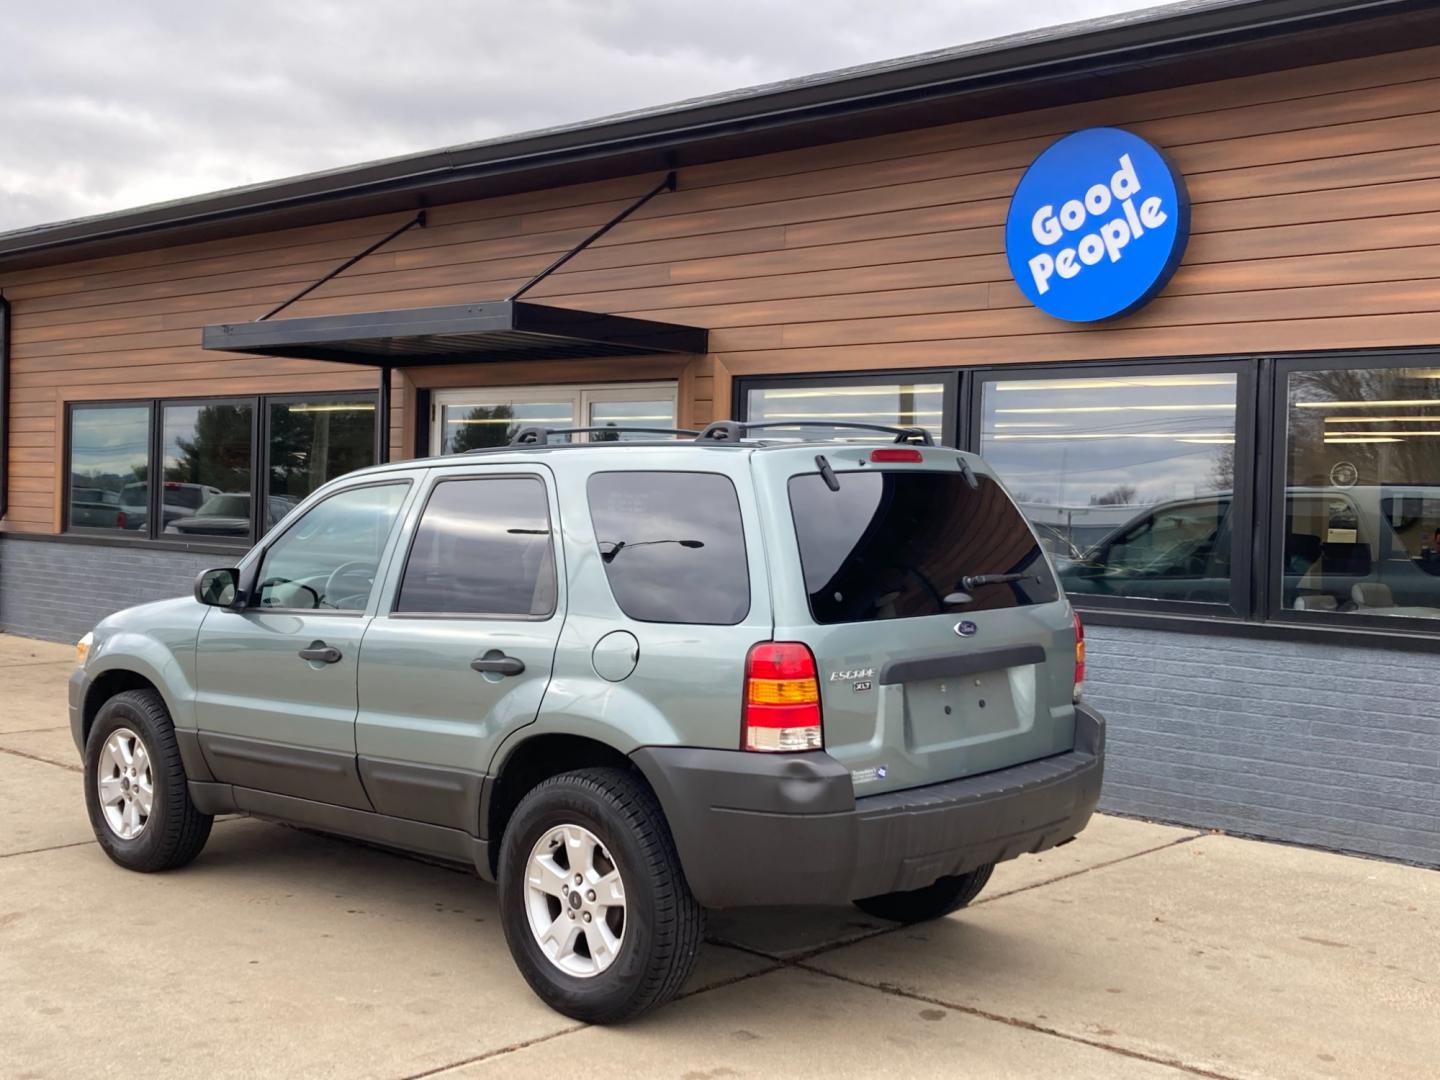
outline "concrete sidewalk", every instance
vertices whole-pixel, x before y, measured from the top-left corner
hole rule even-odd
[[[113,867],[92,841],[63,702],[73,649],[0,635],[0,899],[0,1077],[149,1076],[442,1077],[539,1076],[723,1078],[748,1076],[1413,1077],[1440,1075],[1440,873],[1103,816],[1073,845],[1002,866],[976,905],[928,926],[898,929],[847,908],[715,913],[698,971],[682,1000],[624,1029],[585,1028],[551,1012],[532,998],[505,951],[492,888],[463,873],[284,827],[238,819],[220,821],[198,862],[175,874],[142,876]]]

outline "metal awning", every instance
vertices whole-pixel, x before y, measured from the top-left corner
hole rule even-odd
[[[516,300],[503,300],[472,304],[210,325],[203,328],[204,349],[341,362],[391,368],[498,360],[572,359],[708,352],[708,332],[705,328],[563,308]]]

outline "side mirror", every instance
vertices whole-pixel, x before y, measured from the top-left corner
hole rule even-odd
[[[227,608],[235,606],[240,595],[239,571],[234,568],[218,568],[201,571],[195,582],[194,594],[197,601],[203,605]]]

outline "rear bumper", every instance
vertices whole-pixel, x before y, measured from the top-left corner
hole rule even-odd
[[[928,885],[941,877],[1050,848],[1076,835],[1088,822],[1098,801],[1103,773],[1105,720],[1088,707],[1078,706],[1073,751],[982,775],[856,800],[848,769],[825,753],[765,755],[731,751],[649,747],[631,755],[654,788],[665,811],[690,887],[702,905],[714,908],[758,905],[835,903]]]

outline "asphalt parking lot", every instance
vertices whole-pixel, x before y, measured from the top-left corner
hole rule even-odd
[[[978,903],[944,922],[904,930],[845,909],[716,913],[697,972],[681,1001],[621,1029],[586,1028],[550,1012],[530,995],[505,951],[492,889],[470,875],[298,830],[238,818],[220,821],[198,862],[172,875],[138,876],[111,865],[92,841],[63,703],[72,649],[0,635],[0,1076],[22,1078],[98,1076],[473,1077],[661,1076],[700,1080],[753,1076],[1412,1077],[1440,1075],[1440,872],[1103,816],[1073,845],[1002,866]]]

